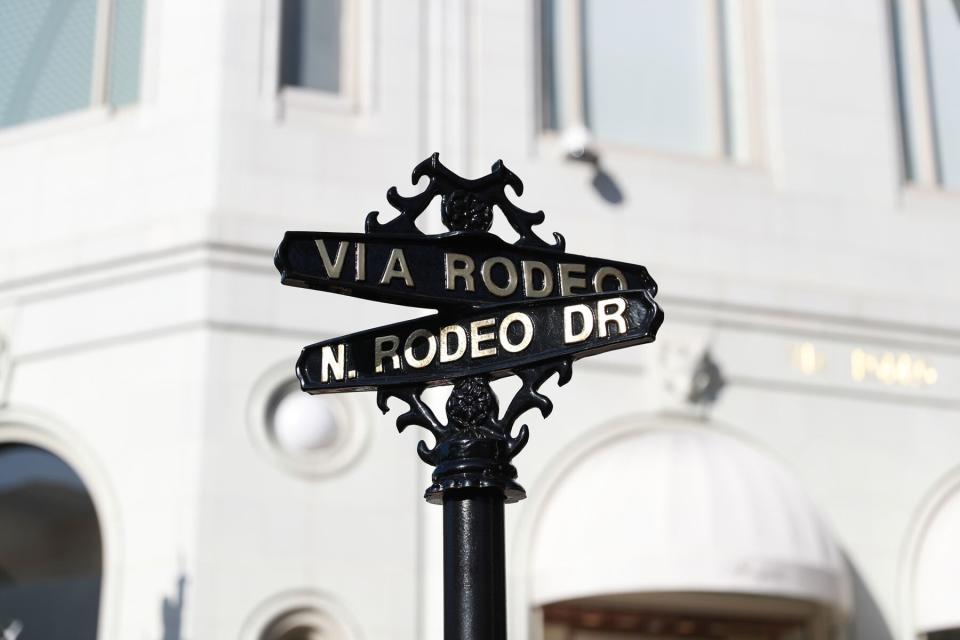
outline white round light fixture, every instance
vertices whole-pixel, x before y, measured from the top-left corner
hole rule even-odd
[[[367,430],[354,403],[341,395],[310,395],[301,391],[298,381],[292,377],[289,362],[285,362],[268,370],[254,386],[248,411],[248,418],[251,435],[258,447],[280,467],[295,474],[310,477],[323,477],[339,471],[354,461],[363,448]]]
[[[305,394],[297,388],[281,396],[273,409],[270,424],[273,437],[281,448],[292,454],[301,454],[325,449],[335,446],[338,439],[338,432],[341,427],[333,410],[326,398]]]

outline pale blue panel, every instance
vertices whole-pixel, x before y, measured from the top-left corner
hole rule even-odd
[[[925,0],[925,20],[932,104],[941,183],[952,188],[960,188],[960,4],[952,0]]]
[[[710,107],[714,98],[709,73],[715,53],[709,50],[711,24],[706,0],[590,0],[584,3],[584,33],[586,116],[589,125],[598,138],[668,152],[709,155],[715,153],[714,143],[717,124]]]
[[[96,0],[0,0],[0,127],[55,115],[89,106],[91,86],[96,16]]]
[[[541,5],[540,25],[541,63],[541,125],[544,130],[557,130],[562,128],[561,95],[561,84],[563,77],[559,35],[562,31],[559,20],[557,3],[553,0],[542,0]]]
[[[136,102],[139,98],[140,84],[144,0],[114,0],[109,53],[108,102],[115,106],[119,106]]]
[[[897,70],[897,83],[902,155],[902,162],[904,177],[907,181],[916,180],[914,140],[914,128],[913,115],[910,110],[910,99],[908,77],[908,66],[906,62],[906,49],[907,45],[903,29],[905,4],[902,0],[889,0],[894,34],[895,59]]]
[[[341,19],[342,9],[340,0],[284,0],[282,14],[281,72],[281,85],[299,86],[330,92],[339,92],[341,83],[340,73],[341,61]]]

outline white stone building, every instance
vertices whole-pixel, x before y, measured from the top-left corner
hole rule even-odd
[[[960,258],[960,7],[955,0],[646,0],[6,0],[0,6],[0,625],[6,639],[436,639],[441,637],[440,510],[421,501],[430,471],[417,460],[415,428],[399,436],[369,394],[303,397],[291,382],[296,355],[304,344],[414,315],[405,309],[281,286],[271,256],[285,229],[361,231],[368,210],[388,211],[386,187],[413,194],[408,171],[434,151],[461,176],[480,176],[499,157],[526,183],[520,206],[547,212],[544,232],[561,231],[571,251],[645,264],[658,281],[666,319],[655,344],[583,360],[565,389],[544,388],[557,407],[548,420],[530,416],[531,444],[515,461],[530,498],[506,509],[511,638],[650,638],[948,640],[960,634]]]

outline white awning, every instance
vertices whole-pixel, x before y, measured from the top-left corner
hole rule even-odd
[[[960,627],[960,491],[955,491],[941,502],[921,540],[916,566],[914,598],[916,630],[920,633]]]
[[[782,466],[757,449],[733,437],[697,426],[632,432],[588,451],[550,493],[536,526],[532,555],[532,594],[535,604],[608,594],[663,592],[719,592],[789,597],[826,604],[840,612],[850,611],[850,579],[839,549],[796,480]]]

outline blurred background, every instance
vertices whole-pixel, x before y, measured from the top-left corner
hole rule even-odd
[[[709,639],[722,640],[957,640],[960,629],[960,1],[931,0],[1,0],[0,5],[0,631],[4,640],[282,640],[441,639],[442,632],[441,510],[421,500],[431,470],[416,459],[416,428],[399,435],[368,393],[306,397],[293,377],[294,361],[305,344],[416,315],[407,309],[281,286],[271,256],[285,229],[359,231],[369,210],[392,216],[383,194],[391,184],[411,195],[410,170],[433,152],[461,176],[480,177],[499,158],[526,183],[519,206],[547,213],[540,235],[563,232],[571,252],[645,264],[658,282],[666,320],[655,344],[580,361],[569,386],[543,388],[557,406],[549,421],[530,414],[531,444],[515,461],[530,498],[507,508],[509,626],[517,640]],[[424,231],[442,232],[439,215],[426,215]]]

